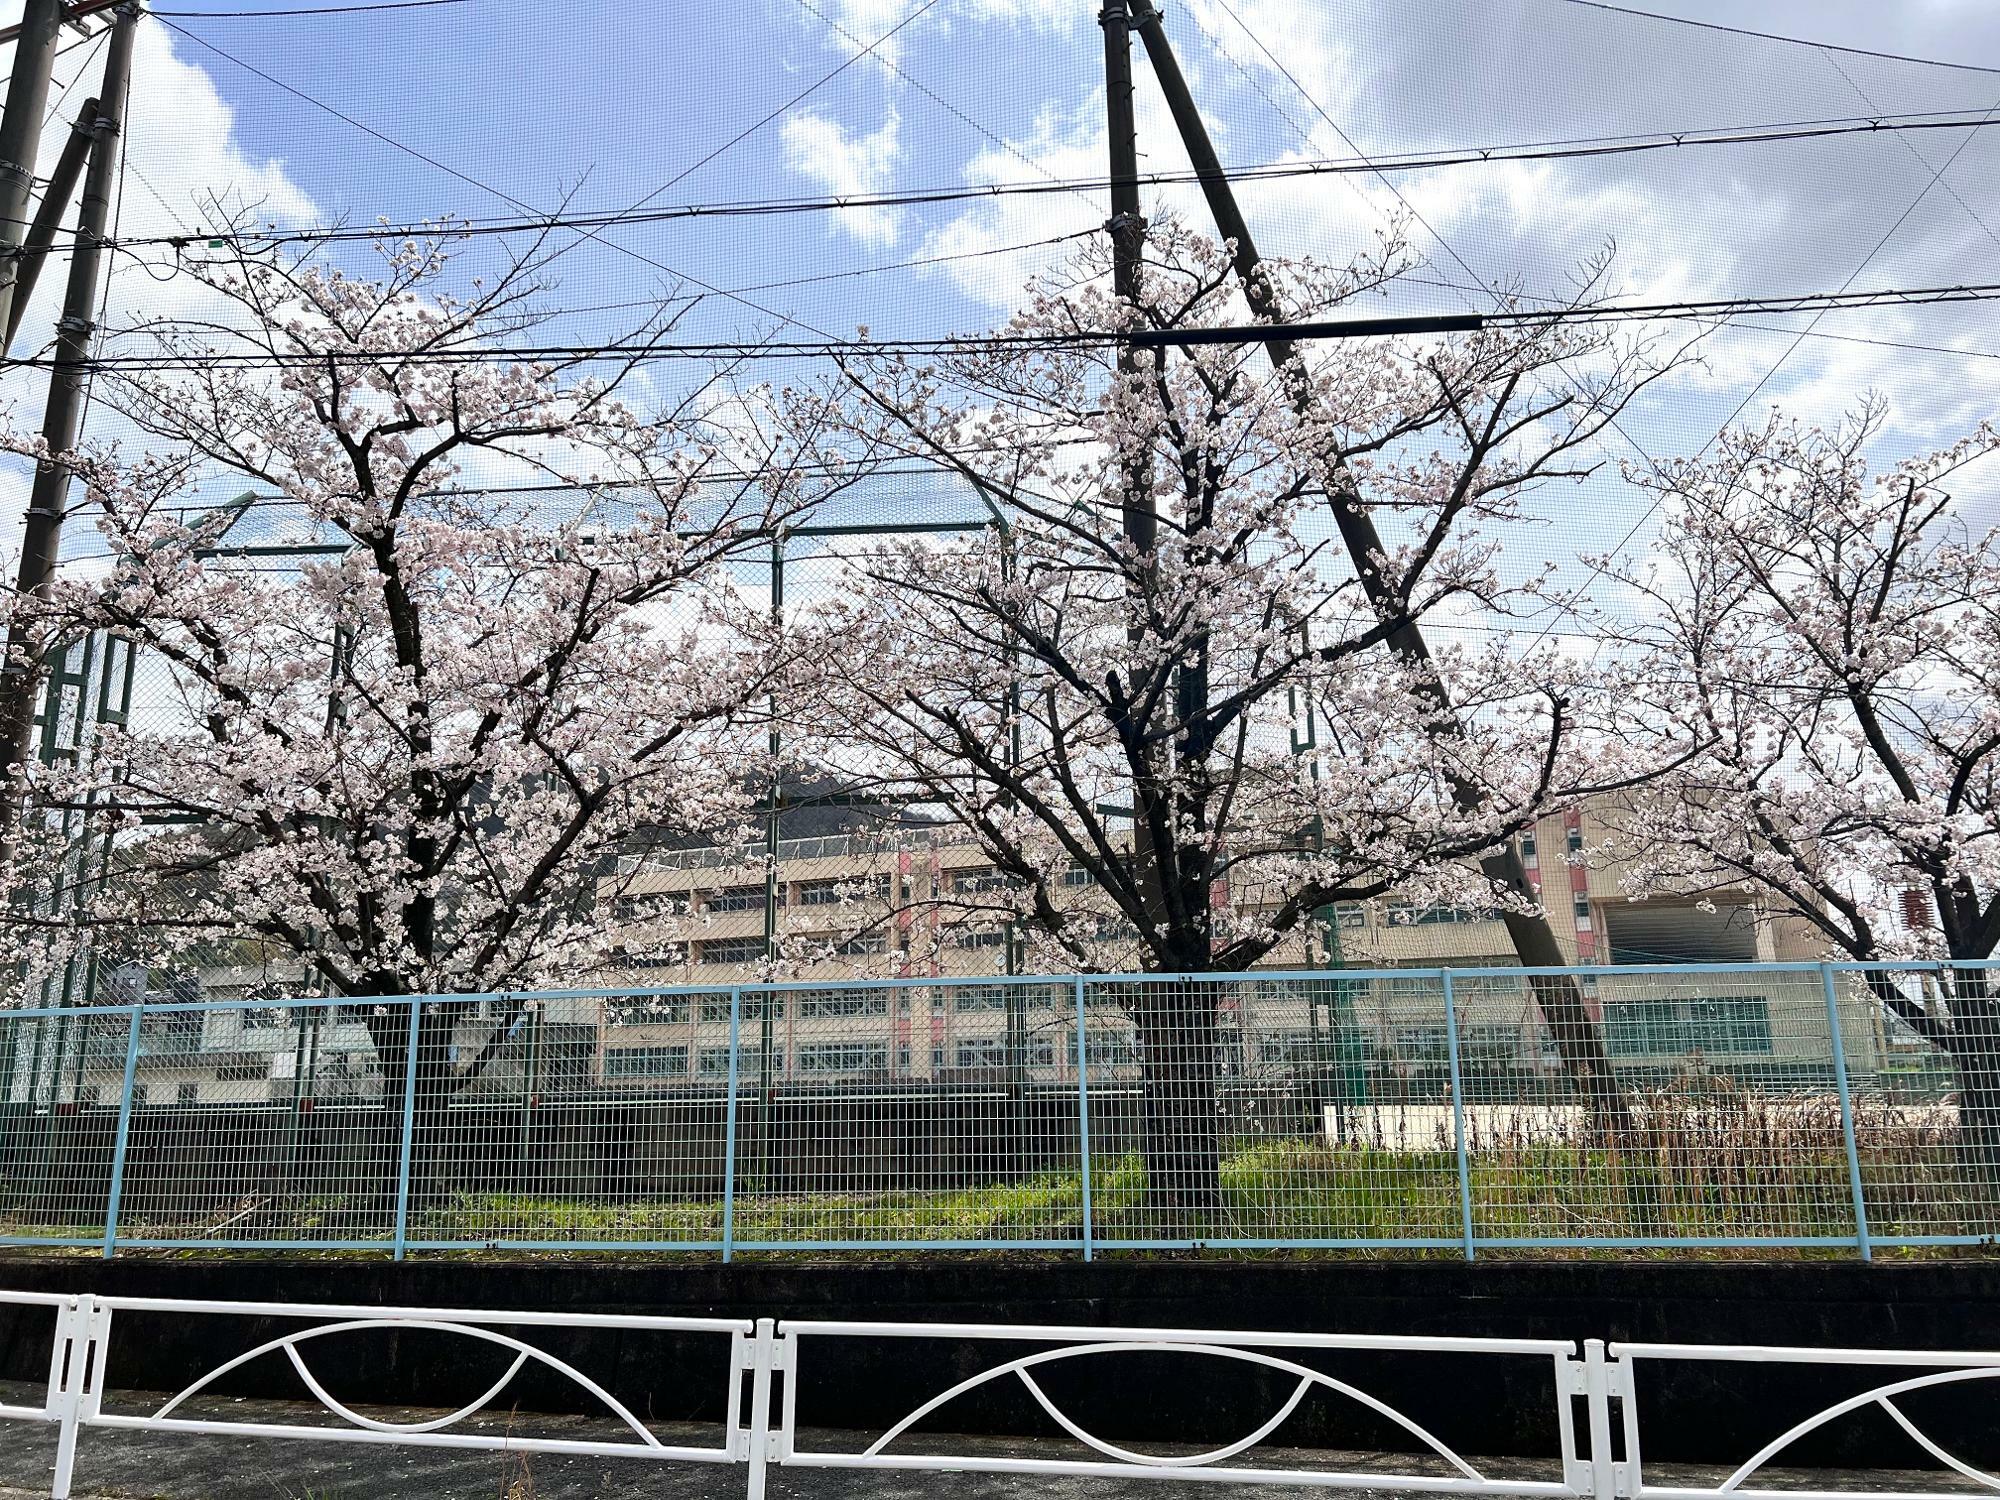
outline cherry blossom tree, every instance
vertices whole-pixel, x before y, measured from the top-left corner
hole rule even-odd
[[[1618,569],[1640,603],[1637,625],[1619,630],[1635,653],[1625,732],[1678,737],[1699,752],[1639,799],[1622,821],[1634,863],[1633,894],[1742,885],[1808,921],[1833,952],[1862,961],[1991,959],[2000,940],[2000,537],[1968,527],[1959,487],[2000,441],[1989,426],[1949,446],[1876,469],[1867,454],[1881,440],[1886,406],[1872,399],[1830,431],[1773,416],[1762,427],[1729,434],[1709,455],[1636,477],[1666,506],[1667,528],[1650,560]],[[1880,973],[1871,990],[1896,1020],[1938,1048],[1957,1068],[1963,1138],[1987,1171],[2000,1174],[2000,1009],[1987,971],[1944,964],[1921,994]]]
[[[991,919],[1019,923],[1043,968],[1136,968],[1184,977],[1125,990],[1142,1048],[1150,1191],[1175,1211],[1209,1212],[1218,1202],[1216,987],[1185,976],[1250,967],[1330,903],[1382,896],[1520,907],[1476,863],[1537,818],[1613,778],[1569,733],[1575,671],[1554,649],[1518,649],[1505,630],[1423,660],[1388,648],[1411,623],[1508,619],[1549,605],[1539,572],[1504,583],[1491,528],[1522,524],[1524,493],[1589,473],[1594,439],[1664,366],[1591,330],[1552,325],[1439,339],[1330,342],[1273,376],[1258,346],[1145,347],[1147,334],[1236,325],[1245,319],[1227,248],[1167,223],[1151,227],[1140,295],[1129,302],[1112,293],[1108,247],[1095,247],[1037,283],[999,342],[925,361],[892,356],[843,361],[840,380],[794,397],[793,416],[815,438],[840,430],[855,466],[921,460],[957,476],[983,497],[999,524],[976,540],[890,545],[866,562],[864,583],[822,618],[825,659],[813,676],[825,761],[934,807],[972,832],[1005,881],[979,896]],[[1351,264],[1271,263],[1281,308],[1302,321],[1335,314],[1394,281],[1404,262],[1396,244]],[[1355,495],[1385,529],[1385,608],[1371,600],[1340,548],[1327,496]],[[1291,728],[1309,710],[1320,731],[1315,749],[1294,751]],[[1141,345],[1122,366],[1107,334]]]
[[[25,905],[9,915],[17,943],[51,961],[82,939],[116,953],[167,956],[199,941],[251,940],[289,954],[332,995],[376,997],[507,991],[588,975],[605,956],[600,888],[635,839],[730,836],[745,812],[763,751],[757,707],[790,659],[757,601],[738,598],[731,569],[801,505],[799,476],[775,470],[751,444],[737,394],[699,377],[655,415],[627,402],[635,362],[517,360],[503,346],[537,327],[546,255],[537,249],[463,295],[451,291],[453,242],[446,235],[382,245],[372,278],[247,249],[189,265],[220,313],[155,329],[150,358],[106,367],[98,390],[142,437],[66,456],[110,561],[68,569],[39,609],[43,640],[103,629],[130,639],[171,706],[121,729],[107,729],[85,765],[26,768],[33,805],[81,811],[87,837],[116,838],[111,866],[74,915],[42,925]],[[504,1012],[483,1050],[450,1062],[456,1006],[424,1006],[415,1059],[425,1110],[438,1110],[485,1068],[513,1016]],[[391,1097],[411,1066],[406,1007],[363,1007]],[[656,318],[622,346],[641,350],[668,325]],[[47,859],[32,839],[21,846],[27,876]]]

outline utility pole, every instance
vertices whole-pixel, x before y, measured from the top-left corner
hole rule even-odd
[[[92,342],[99,273],[120,159],[122,129],[137,23],[142,10],[139,0],[125,0],[118,7],[107,52],[89,160],[43,425],[47,453],[38,464],[26,518],[16,592],[21,600],[44,595],[55,573],[71,474],[61,459],[77,439]],[[9,628],[6,662],[0,665],[0,823],[0,849],[12,845],[42,666],[34,658],[33,632],[18,618]]]
[[[0,341],[0,356],[10,349],[23,321],[61,219],[75,191],[95,138],[94,131],[99,102],[96,98],[85,99],[50,177],[24,243],[14,258],[15,268],[10,307],[0,319],[0,326],[4,326],[4,341]]]
[[[35,168],[63,7],[61,0],[26,0],[23,19],[18,29],[15,54],[4,109],[0,117],[0,328],[7,325],[21,264],[20,250],[26,242]]]
[[[1219,232],[1234,245],[1234,265],[1248,305],[1258,321],[1284,320],[1250,232],[1152,1],[1136,0],[1135,21]],[[1573,978],[1540,976],[1531,983],[1567,1065],[1602,1120],[1622,1131],[1631,1120],[1617,1089],[1602,1035]],[[1376,563],[1385,552],[1377,528],[1354,490],[1345,486],[1327,495],[1334,518],[1366,596],[1381,618],[1392,619],[1404,610]],[[1560,967],[1566,962],[1547,917],[1504,911],[1502,918],[1524,967]],[[1422,666],[1431,694],[1445,712],[1453,709],[1418,624],[1404,616],[1388,638],[1389,647],[1405,661]],[[1304,412],[1310,398],[1293,342],[1276,335],[1263,341],[1271,363],[1285,381],[1295,407]],[[1480,861],[1482,873],[1495,884],[1532,901],[1533,894],[1517,849],[1511,844]],[[1452,778],[1453,796],[1462,808],[1478,802],[1477,789],[1461,778]]]
[[[1141,210],[1131,49],[1131,0],[1106,0],[1098,18],[1103,32],[1111,213],[1107,226],[1113,242],[1113,289],[1120,302],[1135,306],[1139,297],[1146,223]],[[1134,456],[1124,475],[1121,500],[1121,529],[1142,569],[1156,545],[1158,518],[1147,457]],[[1142,901],[1155,921],[1165,914],[1165,885],[1153,856],[1151,828],[1159,791],[1142,777],[1133,789],[1133,865]],[[1119,345],[1115,366],[1121,387],[1129,386],[1138,374],[1138,352],[1129,340]],[[1142,633],[1136,623],[1131,632],[1137,647]]]

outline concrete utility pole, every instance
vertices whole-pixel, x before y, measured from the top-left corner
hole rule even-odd
[[[1284,321],[1251,234],[1152,1],[1136,0],[1134,19],[1220,234],[1234,244],[1234,265],[1252,314],[1262,322]],[[1601,1034],[1573,978],[1534,979],[1535,994],[1566,1064],[1602,1118],[1624,1129],[1631,1121],[1617,1090]],[[1358,578],[1373,608],[1387,620],[1403,608],[1376,563],[1385,552],[1378,530],[1356,492],[1345,488],[1328,493],[1329,504]],[[1560,967],[1567,962],[1546,917],[1507,912],[1501,916],[1524,967]],[[1425,666],[1432,692],[1443,709],[1452,708],[1419,626],[1405,617],[1389,637],[1389,647],[1405,660]],[[1482,872],[1490,881],[1529,900],[1534,898],[1521,858],[1512,843],[1481,861]],[[1287,382],[1294,405],[1303,411],[1310,399],[1292,341],[1276,336],[1264,340],[1269,360]],[[1475,806],[1479,791],[1467,781],[1453,778],[1453,794],[1461,806]]]
[[[4,326],[4,342],[0,342],[0,355],[11,349],[49,255],[61,219],[75,191],[95,138],[94,130],[99,100],[86,98],[53,169],[26,238],[14,261],[16,268],[11,293],[11,307],[0,321]]]
[[[26,0],[23,19],[17,30],[15,55],[4,108],[0,116],[0,327],[7,326],[21,264],[20,251],[27,238],[36,160],[42,131],[57,39],[63,16],[62,0]]]
[[[37,466],[27,514],[16,586],[18,598],[44,595],[55,572],[70,478],[70,469],[56,458],[76,444],[92,342],[99,273],[120,159],[122,126],[137,24],[141,11],[139,0],[127,0],[118,7],[108,50],[91,148],[42,431],[50,455]],[[41,672],[31,633],[18,621],[9,630],[6,662],[0,666],[0,801],[0,847],[13,841],[21,776],[16,769],[27,760]]]
[[[1139,296],[1146,223],[1141,211],[1138,177],[1136,121],[1131,54],[1131,8],[1128,0],[1106,0],[1098,18],[1103,32],[1112,218],[1106,224],[1113,238],[1113,289],[1122,303],[1135,304]],[[1153,853],[1151,816],[1158,803],[1158,787],[1135,784],[1132,809],[1134,869],[1143,903],[1154,920],[1162,919],[1167,909],[1165,885]],[[1137,556],[1144,558],[1156,546],[1158,518],[1149,460],[1143,454],[1130,461],[1122,487],[1122,532]],[[1127,340],[1117,349],[1116,368],[1121,383],[1130,381],[1139,369],[1135,346]]]

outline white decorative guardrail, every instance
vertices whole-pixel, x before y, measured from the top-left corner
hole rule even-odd
[[[1426,1492],[1575,1498],[1589,1493],[1590,1465],[1577,1451],[1570,1394],[1577,1390],[1575,1345],[1567,1341],[1440,1338],[1045,1326],[798,1322],[780,1324],[776,1357],[785,1380],[774,1462],[793,1467],[1166,1478],[1248,1484],[1293,1483],[1331,1488],[1418,1489]],[[1411,1417],[1356,1386],[1283,1356],[1309,1350],[1533,1356],[1550,1365],[1549,1394],[1561,1440],[1560,1481],[1490,1478]],[[1055,1366],[1080,1360],[1103,1366],[1105,1379],[1117,1379],[1119,1359],[1137,1354],[1171,1354],[1258,1367],[1297,1377],[1289,1395],[1251,1433],[1207,1451],[1161,1455],[1134,1451],[1087,1430],[1053,1401],[1036,1375]],[[795,1404],[808,1344],[843,1338],[997,1343],[1011,1356],[929,1398],[860,1449],[831,1450],[802,1448]],[[1355,1402],[1401,1429],[1436,1462],[1429,1471],[1348,1473],[1331,1470],[1236,1466],[1232,1462],[1262,1444],[1308,1399],[1318,1393]],[[1064,1433],[1102,1458],[1019,1457],[926,1448],[892,1451],[922,1420],[970,1390],[1008,1380],[1017,1382]],[[1056,1345],[1015,1355],[1006,1345]]]
[[[0,1292],[0,1304],[50,1311],[56,1323],[43,1405],[0,1405],[0,1421],[43,1423],[58,1429],[52,1500],[68,1500],[82,1432],[105,1429],[613,1458],[741,1467],[747,1500],[763,1500],[768,1467],[1138,1478],[1580,1500],[1933,1500],[1940,1490],[1873,1488],[1846,1472],[1838,1488],[1756,1488],[1747,1484],[1800,1440],[1853,1412],[1882,1411],[1936,1464],[1987,1490],[2000,1490],[2000,1478],[1953,1453],[1896,1403],[1919,1391],[2000,1378],[2000,1354],[1586,1342],[1580,1358],[1569,1341],[1013,1325],[750,1320],[167,1300]],[[1669,1361],[1796,1363],[1912,1372],[1878,1381],[1778,1433],[1728,1475],[1711,1483],[1650,1484],[1643,1478],[1639,1367]],[[1522,1360],[1543,1366],[1557,1446],[1536,1476],[1487,1472],[1411,1416],[1356,1384],[1304,1363],[1301,1356],[1331,1352]],[[1295,1378],[1267,1416],[1237,1439],[1199,1451],[1143,1452],[1091,1431],[1048,1392],[1049,1371],[1084,1363],[1117,1381],[1121,1362],[1135,1355],[1182,1357]],[[668,1441],[589,1375],[507,1329],[618,1329],[727,1339],[727,1358],[713,1443]],[[799,1396],[817,1347],[839,1339],[925,1341],[994,1350],[998,1359],[919,1403],[881,1432],[830,1448],[799,1421]],[[450,1412],[407,1421],[369,1415],[330,1390],[307,1356],[314,1342],[337,1335],[415,1330],[455,1336],[511,1355],[502,1374],[476,1399]],[[295,1321],[306,1325],[233,1354],[151,1412],[105,1409],[116,1313]],[[1244,1463],[1311,1399],[1351,1402],[1406,1434],[1408,1458],[1398,1467],[1357,1470]],[[466,1424],[497,1402],[522,1372],[536,1366],[567,1379],[605,1409],[614,1438],[541,1437],[515,1430],[468,1430]],[[225,1376],[257,1359],[283,1355],[332,1423],[327,1425],[197,1416],[198,1399]],[[1074,1446],[1057,1453],[1046,1439],[998,1443],[918,1433],[919,1426],[970,1392],[996,1386],[1022,1389]]]
[[[1615,1496],[1633,1500],[1713,1500],[1717,1497],[1738,1497],[1742,1500],[1848,1500],[1858,1492],[1876,1500],[1935,1500],[1940,1490],[1813,1490],[1801,1487],[1757,1488],[1746,1483],[1775,1463],[1781,1463],[1796,1443],[1847,1415],[1874,1409],[1886,1414],[1915,1445],[1939,1464],[1986,1490],[2000,1490],[2000,1475],[1984,1471],[1949,1451],[1902,1409],[1895,1399],[1921,1390],[2000,1379],[2000,1353],[1834,1349],[1798,1347],[1621,1343],[1610,1346],[1606,1369],[1612,1383],[1610,1396],[1623,1407],[1624,1459],[1611,1465]],[[1912,1371],[1903,1377],[1884,1379],[1778,1432],[1725,1477],[1709,1485],[1657,1485],[1645,1483],[1638,1395],[1640,1366],[1648,1362],[1701,1362],[1832,1365],[1858,1370]],[[2000,1423],[1988,1422],[1989,1433]]]
[[[768,1439],[759,1419],[747,1431],[741,1419],[743,1376],[749,1371],[761,1399],[752,1412],[768,1411],[769,1332],[746,1320],[125,1298],[66,1297],[0,1292],[0,1303],[54,1307],[56,1326],[46,1399],[42,1408],[0,1407],[0,1417],[53,1424],[60,1430],[51,1497],[64,1500],[70,1495],[79,1438],[86,1428],[564,1455],[747,1466],[750,1497],[761,1498]],[[564,1360],[500,1329],[538,1327],[627,1330],[727,1337],[729,1345],[720,1440],[709,1446],[665,1442],[602,1385]],[[389,1421],[363,1414],[330,1392],[312,1368],[301,1348],[331,1335],[373,1331],[401,1332],[430,1330],[509,1351],[513,1356],[501,1377],[477,1399],[444,1415],[413,1422]],[[150,1413],[106,1411],[103,1404],[117,1312],[310,1321],[311,1325],[251,1347],[217,1365]],[[531,1362],[567,1378],[603,1405],[629,1436],[606,1441],[453,1430],[489,1407]],[[242,1419],[222,1420],[175,1414],[222,1377],[257,1358],[282,1352],[321,1407],[341,1425],[321,1426]]]

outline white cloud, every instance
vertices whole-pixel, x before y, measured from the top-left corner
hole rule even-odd
[[[203,205],[212,198],[254,207],[257,218],[281,224],[311,223],[319,210],[279,160],[254,156],[236,134],[236,114],[204,70],[178,56],[164,27],[144,21],[135,42],[131,118],[125,132],[126,168],[116,204],[116,233],[123,241],[175,236],[214,227]],[[112,331],[159,317],[188,315],[205,307],[207,294],[169,271],[176,252],[167,245],[124,250],[105,258],[110,280],[103,324]],[[30,300],[13,353],[20,357],[38,354],[52,341],[68,274],[68,257],[53,254]],[[38,171],[47,175],[82,100],[95,91],[99,67],[94,48],[83,48],[58,62],[52,106],[62,83],[72,82],[72,58],[89,59],[43,133]],[[37,428],[47,373],[30,368],[0,377],[0,404],[17,428]],[[0,477],[0,535],[10,556],[18,536],[21,511],[14,494],[25,489],[25,470],[17,464]],[[122,430],[101,401],[91,408],[92,431],[99,435]],[[72,545],[87,547],[89,539],[78,536]],[[73,207],[64,226],[74,225]]]
[[[834,195],[862,196],[882,193],[891,186],[901,154],[899,117],[893,107],[880,127],[863,134],[830,117],[807,109],[787,118],[782,133],[788,166]],[[899,235],[898,215],[892,208],[862,207],[833,215],[835,224],[863,244],[879,249],[894,245]]]

